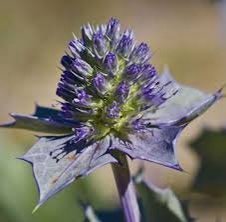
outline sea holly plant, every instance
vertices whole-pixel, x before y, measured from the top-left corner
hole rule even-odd
[[[207,94],[195,89],[178,84],[172,77],[167,68],[160,76],[150,61],[152,53],[146,43],[136,43],[132,30],[121,31],[119,20],[112,18],[107,24],[95,25],[88,24],[81,27],[81,37],[75,37],[68,45],[69,51],[61,58],[62,70],[61,77],[57,87],[56,94],[61,98],[58,109],[37,106],[34,115],[10,114],[15,119],[12,123],[3,124],[2,127],[19,128],[48,133],[48,136],[40,136],[33,146],[21,159],[32,164],[34,174],[40,193],[40,197],[37,207],[81,176],[86,176],[97,168],[110,163],[112,167],[126,221],[140,221],[140,215],[133,183],[131,179],[126,157],[145,160],[178,170],[182,170],[175,155],[176,140],[188,123],[200,115],[223,96],[221,90],[211,94]]]

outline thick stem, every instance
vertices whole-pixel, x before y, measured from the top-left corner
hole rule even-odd
[[[118,191],[122,208],[124,213],[125,221],[128,222],[140,222],[140,213],[136,195],[136,193],[132,179],[130,173],[127,160],[125,155],[121,153],[117,152],[115,155],[120,161],[121,165],[119,164],[112,164],[112,168]]]

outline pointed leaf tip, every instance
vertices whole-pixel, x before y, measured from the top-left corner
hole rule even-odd
[[[226,83],[218,90],[217,91],[215,94],[216,98],[216,99],[220,100],[218,99],[225,98],[226,97],[226,93],[223,92],[223,91],[226,87]]]
[[[0,124],[0,127],[7,128],[24,129],[34,131],[42,132],[51,134],[63,134],[70,133],[71,131],[71,123],[68,122],[63,120],[59,115],[60,111],[58,110],[46,107],[41,107],[43,106],[36,105],[35,111],[33,115],[28,115],[18,114],[13,112],[9,114],[14,120],[6,123]]]
[[[154,111],[150,109],[143,111],[142,115],[144,119],[150,119],[150,123],[153,125],[184,125],[189,123],[193,120],[201,115],[220,99],[225,96],[222,92],[225,86],[221,87],[217,92],[210,94],[205,93],[197,89],[182,85],[176,82],[172,77],[168,68],[164,68],[163,75],[162,73],[162,78],[168,79],[168,81],[174,82],[174,87],[178,89],[175,95],[167,99],[165,103],[158,107],[158,109]]]
[[[177,139],[184,127],[185,126],[175,127],[164,126],[160,128],[154,128],[150,127],[139,131],[135,131],[128,135],[128,141],[124,141],[117,138],[113,141],[113,147],[125,153],[134,159],[140,159],[145,160],[159,164],[179,171],[184,171],[180,166],[178,161],[176,157],[176,145]]]
[[[32,214],[36,213],[38,209],[39,209],[41,205],[39,204],[37,205],[36,205],[32,212]]]
[[[34,176],[40,193],[40,198],[39,202],[37,206],[39,207],[44,203],[51,197],[63,189],[70,184],[79,177],[84,176],[92,172],[97,168],[109,163],[118,162],[115,158],[108,153],[108,150],[110,142],[110,138],[107,137],[102,140],[96,142],[92,144],[85,140],[82,140],[75,142],[74,135],[66,135],[68,136],[41,137],[25,155],[19,158],[32,164]]]

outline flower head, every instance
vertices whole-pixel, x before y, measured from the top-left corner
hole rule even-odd
[[[107,24],[99,25],[87,24],[81,28],[81,38],[75,38],[68,44],[69,52],[62,57],[61,62],[63,69],[56,93],[61,99],[59,109],[55,109],[37,106],[36,111],[33,115],[27,116],[16,114],[11,114],[16,121],[2,126],[20,128],[50,133],[52,135],[40,137],[37,143],[21,158],[33,164],[33,170],[40,192],[39,206],[50,197],[68,185],[77,178],[88,174],[97,168],[108,163],[119,162],[114,153],[115,148],[131,157],[155,162],[177,170],[181,169],[175,156],[175,145],[177,137],[185,126],[209,107],[222,96],[221,91],[211,94],[206,94],[194,89],[179,85],[171,76],[167,68],[162,75],[158,74],[155,68],[149,61],[152,55],[151,51],[146,43],[136,44],[132,30],[120,31],[119,21],[112,18]],[[63,134],[58,136],[55,134]]]

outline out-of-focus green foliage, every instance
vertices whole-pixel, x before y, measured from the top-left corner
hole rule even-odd
[[[207,193],[209,194],[221,196],[222,194],[226,195],[226,129],[216,130],[208,129],[204,129],[200,135],[192,142],[190,144],[193,149],[198,155],[200,159],[200,165],[196,176],[194,180],[193,188],[198,191]]]
[[[159,188],[150,182],[143,179],[142,173],[140,173],[135,177],[136,185],[137,189],[139,194],[140,194],[143,218],[143,221],[150,222],[148,221],[165,222],[191,222],[195,220],[189,216],[188,207],[187,203],[180,201],[171,189],[163,189]]]
[[[143,178],[143,174],[142,170],[134,177],[134,181],[139,195],[139,203],[142,216],[141,221],[144,222],[148,222],[152,221],[157,222],[194,222],[195,220],[190,216],[188,208],[188,202],[184,202],[180,201],[171,189],[161,189],[147,181]],[[83,208],[85,217],[85,222],[110,222],[123,221],[122,210],[118,209],[111,210],[105,211],[95,211],[91,205],[83,204]]]

